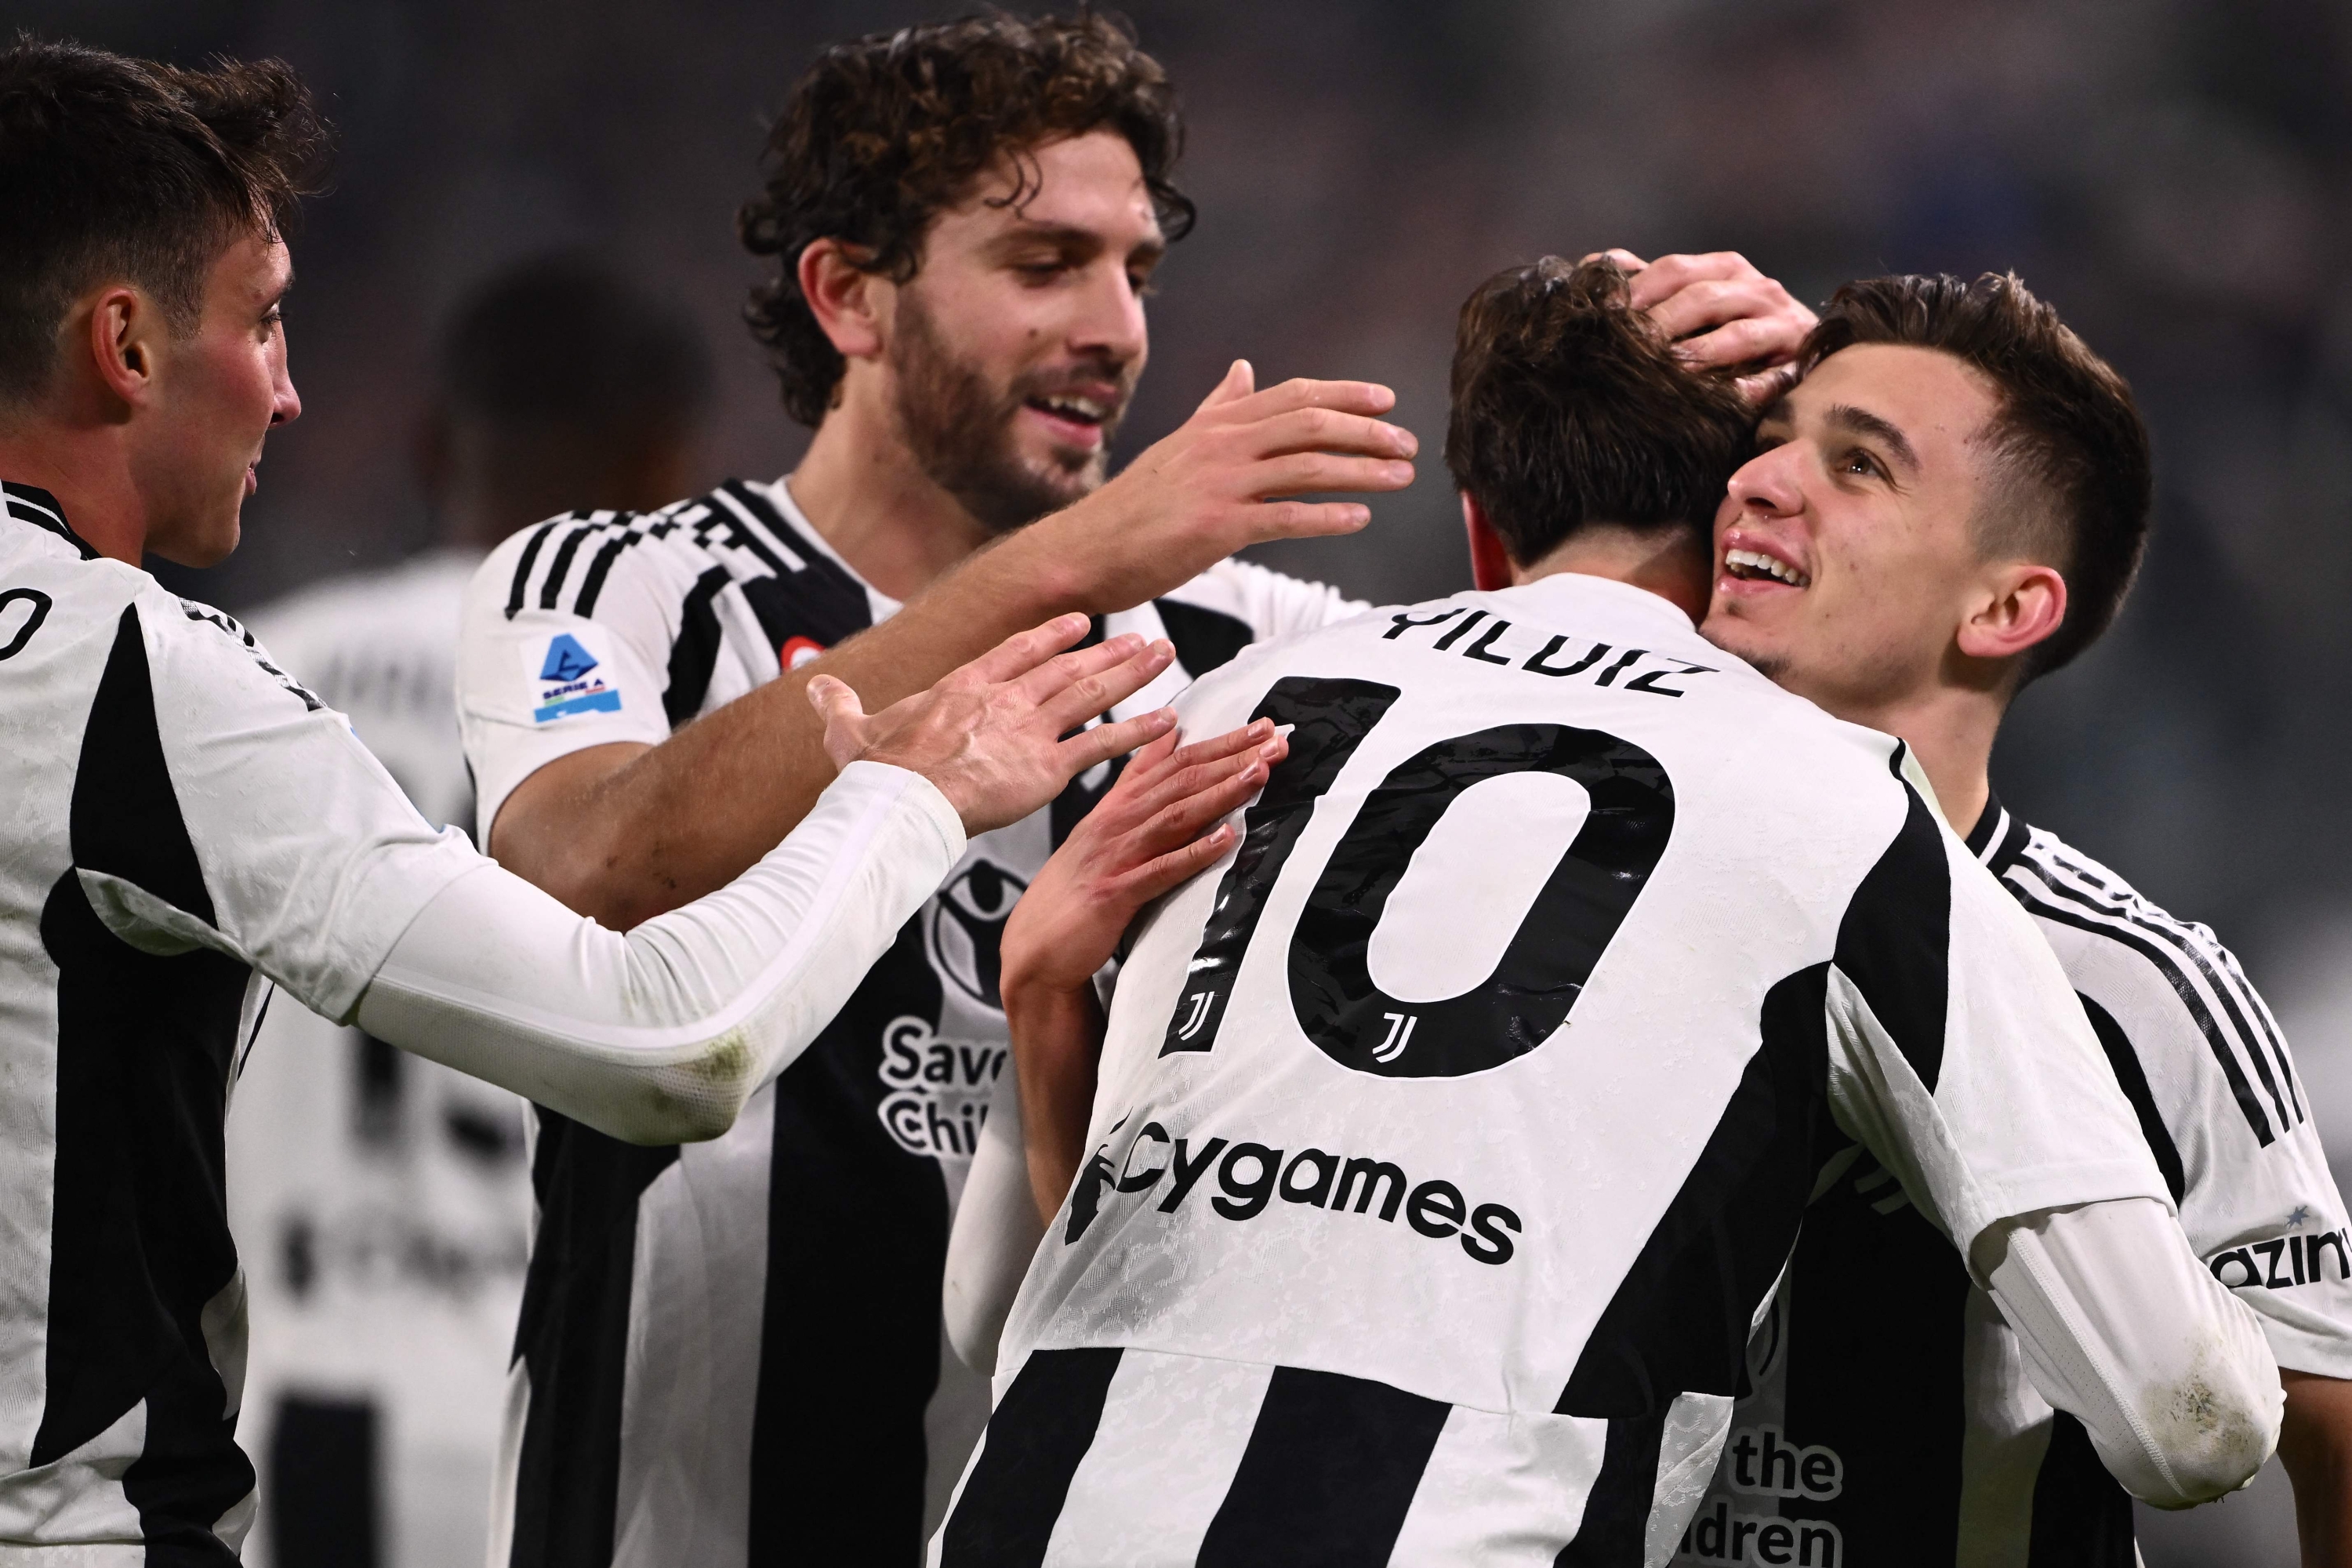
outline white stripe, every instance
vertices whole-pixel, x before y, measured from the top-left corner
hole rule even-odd
[[[771,531],[731,493],[722,489],[711,493],[710,499],[725,506],[745,529],[783,561],[789,570],[797,573],[807,569],[807,561],[788,544]]]
[[[1670,1561],[1716,1470],[1729,1427],[1733,1401],[1730,1395],[1686,1393],[1675,1396],[1665,1420],[1645,1542],[1645,1564],[1656,1568]]]
[[[1389,1561],[1391,1568],[1451,1568],[1470,1561],[1504,1567],[1548,1568],[1574,1533],[1605,1454],[1607,1422],[1549,1414],[1507,1415],[1455,1406],[1452,1409],[1423,1474]]]
[[[1980,863],[1990,866],[2008,837],[2011,827],[2011,816],[2005,807],[2000,809],[1984,849],[1976,857]]]
[[[1129,1349],[1124,1352],[1108,1391],[1096,1437],[1075,1474],[1044,1560],[1044,1568],[1096,1568],[1115,1563],[1125,1568],[1190,1568],[1238,1468],[1273,1373],[1270,1366]]]
[[[772,1082],[756,1095],[726,1135],[688,1146],[647,1187],[639,1199],[622,1405],[613,1568],[657,1568],[686,1562],[709,1568],[733,1568],[746,1562],[751,1486],[751,1452],[761,1360],[775,1096]]]

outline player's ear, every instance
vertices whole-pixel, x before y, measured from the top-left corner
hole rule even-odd
[[[125,283],[106,287],[92,299],[83,345],[98,384],[117,400],[135,405],[146,402],[152,392],[165,325],[160,307],[141,289]]]
[[[1512,586],[1516,571],[1503,540],[1485,516],[1481,506],[1466,490],[1460,495],[1475,586],[1481,591],[1491,591]]]
[[[1958,647],[1968,658],[2005,661],[2053,636],[2063,623],[2067,606],[2067,588],[2063,575],[2053,568],[2035,563],[2011,562],[1994,566],[1958,630]]]
[[[856,265],[864,255],[833,237],[822,237],[810,243],[802,252],[797,264],[797,281],[821,330],[845,359],[874,358],[883,351],[879,295],[888,280]]]

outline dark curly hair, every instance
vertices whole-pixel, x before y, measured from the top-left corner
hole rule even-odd
[[[1139,48],[1131,26],[1115,16],[1083,9],[1076,16],[1023,19],[998,11],[829,47],[803,77],[771,128],[762,162],[766,187],[739,212],[738,233],[752,254],[777,258],[777,274],[756,286],[744,313],[754,336],[769,349],[791,417],[812,427],[821,422],[845,370],[844,360],[820,329],[798,285],[797,266],[804,247],[823,237],[857,248],[862,268],[903,283],[917,272],[928,225],[1002,157],[1013,157],[1015,189],[1001,202],[1016,208],[1036,193],[1037,172],[1024,153],[1049,141],[1108,127],[1131,143],[1167,237],[1179,238],[1192,226],[1195,207],[1170,179],[1183,140],[1174,91],[1160,64]]]
[[[1556,256],[1493,275],[1471,294],[1459,315],[1445,459],[1458,488],[1475,499],[1517,563],[1524,566],[1542,558],[1589,522],[1662,529],[1709,527],[1732,474],[1751,450],[1754,419],[1727,377],[1694,372],[1674,357],[1670,345],[1630,303],[1626,275],[1606,259],[1574,266]]]
[[[194,331],[207,275],[218,255],[242,233],[282,234],[297,216],[299,197],[320,190],[331,138],[305,87],[284,62],[216,60],[205,69],[180,68],[25,35],[0,53],[0,403],[22,401],[41,392],[53,370],[59,324],[78,296],[111,278],[133,282],[155,298],[175,332]]]

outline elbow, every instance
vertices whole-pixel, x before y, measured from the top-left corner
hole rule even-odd
[[[601,1114],[576,1117],[616,1140],[642,1146],[665,1146],[709,1141],[729,1132],[757,1085],[756,1055],[742,1030],[737,1028],[709,1041],[686,1060],[653,1069],[639,1079],[625,1103]]]
[[[2229,1378],[2198,1373],[2150,1397],[2146,1426],[2157,1464],[2130,1489],[2152,1506],[2168,1510],[2187,1509],[2215,1500],[2244,1487],[2268,1460],[2278,1441],[2284,1397],[2274,1382],[2266,1387],[2250,1376]]]

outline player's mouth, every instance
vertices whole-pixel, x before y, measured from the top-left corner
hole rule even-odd
[[[1063,444],[1086,449],[1099,448],[1122,409],[1123,399],[1112,393],[1087,391],[1034,395],[1024,400],[1024,406],[1044,423],[1052,437]]]
[[[1735,533],[1726,539],[1718,585],[1722,592],[1743,597],[1810,588],[1811,577],[1787,550],[1768,539]]]

